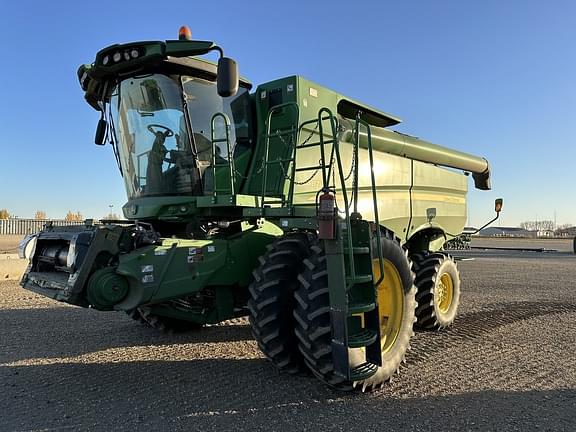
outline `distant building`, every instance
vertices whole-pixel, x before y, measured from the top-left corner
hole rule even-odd
[[[558,237],[569,238],[576,237],[576,226],[572,226],[574,227],[565,228],[556,230],[555,235]]]
[[[493,237],[518,237],[533,238],[537,237],[537,231],[530,231],[522,228],[514,227],[490,227],[482,230],[478,233],[482,236]]]

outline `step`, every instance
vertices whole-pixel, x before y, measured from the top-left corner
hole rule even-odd
[[[349,335],[348,340],[348,344],[349,348],[359,348],[364,347],[370,345],[376,341],[378,337],[378,333],[373,330],[365,328],[359,332],[354,334]]]
[[[370,254],[370,248],[368,247],[352,247],[352,253],[355,255],[361,255]],[[344,253],[348,253],[350,250],[350,248],[344,248]]]
[[[284,202],[284,200],[280,199],[276,200],[271,200],[263,201],[262,203],[262,207],[263,207],[267,205],[282,205]]]
[[[377,305],[373,302],[358,302],[356,303],[350,303],[348,306],[348,315],[352,315],[369,312],[375,309]]]
[[[352,369],[350,373],[350,381],[360,381],[368,378],[375,374],[378,370],[378,366],[372,363],[364,363]]]
[[[373,278],[371,274],[366,274],[362,275],[355,275],[354,277],[348,276],[346,278],[346,282],[356,284],[372,282]]]

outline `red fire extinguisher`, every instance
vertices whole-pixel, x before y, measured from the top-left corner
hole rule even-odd
[[[319,204],[317,210],[317,214],[319,229],[319,239],[325,239],[327,240],[334,239],[335,235],[335,195],[328,190],[324,190],[319,199]]]

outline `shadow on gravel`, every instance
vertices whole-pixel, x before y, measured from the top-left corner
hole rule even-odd
[[[74,356],[112,348],[139,346],[155,346],[210,342],[230,342],[252,340],[252,335],[247,320],[238,319],[239,324],[210,326],[194,331],[176,334],[166,334],[131,319],[122,312],[100,312],[78,308],[62,307],[60,308],[14,309],[0,310],[0,363],[5,363],[40,357]]]
[[[433,356],[439,352],[460,345],[462,341],[473,341],[501,327],[536,318],[555,314],[576,312],[576,303],[554,302],[515,302],[503,304],[488,305],[481,311],[463,315],[457,318],[453,326],[448,329],[436,332],[418,332],[411,342],[412,350],[407,357],[407,365],[416,364],[420,361]]]
[[[382,430],[532,430],[537,427],[548,430],[570,430],[576,420],[576,393],[575,389],[516,392],[486,391],[452,395],[433,395],[409,398],[391,396],[386,393],[345,395],[330,390],[312,378],[278,375],[263,359],[248,360],[203,360],[180,362],[145,362],[94,364],[75,364],[25,367],[0,367],[0,404],[3,409],[1,430],[23,430],[61,428],[80,430],[136,430],[145,426],[150,430],[307,430],[372,430],[376,427]]]
[[[77,308],[65,307],[61,308],[0,310],[0,321],[2,328],[0,335],[0,363],[8,363],[32,358],[69,357],[90,353],[107,349],[136,346],[159,346],[181,344],[215,342],[230,342],[252,340],[251,332],[246,320],[237,320],[240,325],[221,325],[208,327],[195,331],[173,335],[165,334],[129,319],[122,313],[105,313]],[[436,332],[418,332],[411,342],[412,350],[407,357],[408,366],[427,359],[439,352],[460,345],[463,340],[475,340],[501,327],[538,317],[567,312],[576,312],[576,304],[557,302],[515,302],[504,304],[488,305],[482,311],[466,314],[458,318],[454,326],[447,330]]]
[[[509,259],[534,259],[538,260],[559,259],[576,259],[576,255],[571,251],[556,251],[558,250],[538,252],[532,251],[508,250],[474,249],[476,250],[462,250],[446,251],[457,259],[459,258],[470,259],[468,258],[481,259],[485,258],[494,259],[496,258],[501,259],[511,258]]]

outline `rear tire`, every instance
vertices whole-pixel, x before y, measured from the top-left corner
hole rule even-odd
[[[301,286],[296,293],[297,306],[294,313],[297,321],[296,334],[299,340],[299,347],[304,357],[306,364],[315,376],[327,384],[337,389],[347,391],[360,388],[364,391],[376,388],[391,380],[393,375],[397,373],[409,347],[409,341],[413,333],[414,315],[416,307],[414,277],[406,250],[402,248],[399,241],[392,232],[382,229],[382,251],[385,258],[385,278],[377,288],[379,308],[381,317],[381,333],[389,336],[381,338],[382,356],[382,364],[374,375],[362,381],[354,382],[345,379],[335,374],[332,350],[331,322],[326,255],[320,247],[313,247],[314,254],[310,258],[305,260],[305,270],[299,278]],[[349,349],[349,357],[351,368],[365,362],[364,348]],[[399,327],[394,331],[390,331],[389,322]],[[401,303],[400,310],[395,310],[391,305]],[[387,302],[384,294],[389,294],[388,308],[382,304]],[[374,243],[372,256],[377,256]],[[374,261],[379,272],[377,257]],[[377,279],[379,274],[374,274]]]
[[[453,257],[448,254],[437,252],[433,253],[425,252],[412,255],[415,264],[417,293],[416,298],[418,305],[416,312],[416,328],[431,330],[437,330],[451,326],[456,317],[460,300],[461,286],[459,271]]]
[[[254,337],[259,347],[266,357],[281,371],[291,373],[297,373],[304,369],[302,357],[298,349],[298,342],[294,332],[295,321],[293,315],[295,302],[294,297],[294,292],[298,285],[297,278],[302,269],[304,259],[309,255],[310,247],[313,237],[309,234],[302,232],[287,233],[270,245],[264,256],[259,257],[260,266],[253,272],[254,280],[249,287],[250,297],[248,302],[249,314],[249,319]]]

